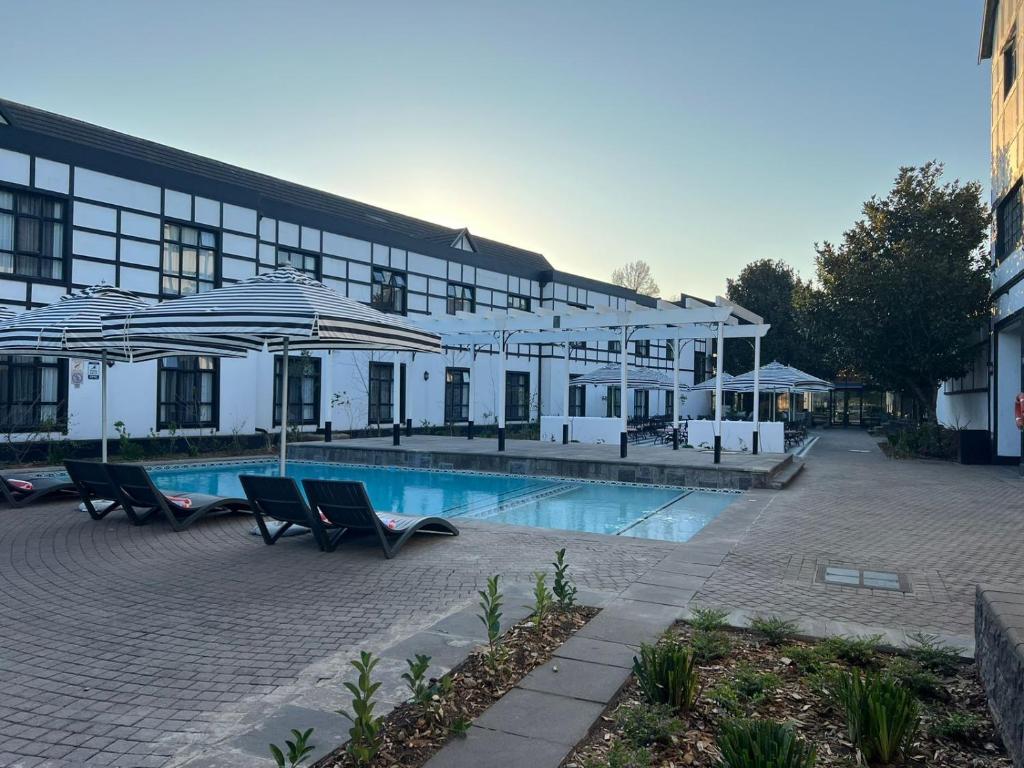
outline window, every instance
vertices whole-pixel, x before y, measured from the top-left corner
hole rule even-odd
[[[666,342],[666,359],[670,361],[674,360],[675,354],[675,341],[671,340]]]
[[[644,420],[649,418],[650,411],[649,404],[649,396],[650,394],[648,390],[635,390],[633,397],[633,419]]]
[[[634,355],[638,357],[650,357],[650,340],[645,340],[643,341],[634,341]]]
[[[445,424],[468,422],[469,418],[470,376],[469,369],[448,367],[445,374],[445,408],[444,412]]]
[[[213,232],[177,224],[165,223],[161,277],[161,294],[165,296],[179,296],[195,294],[213,289],[216,284],[216,237]]]
[[[525,372],[506,372],[506,421],[528,421],[530,416],[529,409],[529,374]]]
[[[531,311],[531,300],[529,297],[515,294],[509,294],[507,298],[507,307],[510,309],[514,309],[526,312]]]
[[[26,277],[59,280],[64,277],[64,221],[65,205],[62,201],[25,192],[0,189],[0,273],[11,274]]]
[[[468,232],[461,232],[458,236],[452,243],[452,248],[470,252],[476,252]]]
[[[216,358],[203,356],[179,356],[160,359],[158,369],[158,429],[212,427],[217,425],[217,398],[219,366]]]
[[[693,368],[693,384],[700,384],[708,379],[707,364],[707,354],[706,350],[707,344],[706,340],[695,340],[694,345]]]
[[[608,386],[606,400],[606,417],[617,417],[620,415],[621,395],[620,387],[616,386]]]
[[[570,374],[569,401],[569,409],[568,416],[573,417],[581,417],[586,416],[586,385],[572,385],[570,382],[583,374]]]
[[[1017,73],[1016,50],[1016,29],[1015,28],[1010,31],[1008,41],[1002,51],[1003,94],[1004,98],[1008,95],[1015,81]]]
[[[475,312],[475,288],[471,286],[457,283],[448,283],[447,290],[447,313],[453,315],[460,311],[467,312]]]
[[[290,265],[299,271],[315,279],[320,280],[320,256],[317,254],[279,249],[278,248],[276,262],[277,266]]]
[[[288,376],[288,424],[319,424],[320,403],[321,359],[307,355],[289,355]],[[273,423],[278,426],[281,422],[281,378],[282,356],[277,355],[274,361],[274,392]]]
[[[607,343],[607,349],[608,353],[617,354],[621,352],[621,342],[618,340],[609,340]]]
[[[667,419],[672,420],[674,419],[674,399],[670,391],[665,391],[665,415]]]
[[[587,341],[570,341],[569,346],[570,350],[586,350],[587,346]]]
[[[370,362],[369,371],[369,406],[368,423],[372,425],[392,423],[394,367],[391,363]]]
[[[58,431],[66,420],[67,383],[67,362],[52,357],[0,356],[0,411],[3,421],[1,429],[11,432],[25,432],[55,427]]]
[[[371,298],[371,306],[381,311],[402,314],[406,313],[407,282],[405,273],[382,269],[375,267],[372,271]]]
[[[988,342],[978,345],[963,376],[955,379],[950,379],[945,382],[944,390],[946,394],[955,394],[984,391],[988,389],[988,377],[989,347]]]
[[[997,209],[996,218],[997,229],[995,249],[997,262],[1001,262],[1018,248],[1021,242],[1022,227],[1021,185],[1019,181],[999,204]]]

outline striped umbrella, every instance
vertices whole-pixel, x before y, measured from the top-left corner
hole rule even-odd
[[[671,390],[673,386],[671,380],[659,370],[629,366],[627,370],[627,387],[631,389],[652,390]],[[610,364],[593,370],[571,380],[571,385],[606,385],[617,386],[621,384],[622,371],[620,364]]]
[[[440,335],[422,329],[403,317],[384,313],[338,294],[323,284],[286,265],[267,273],[203,293],[182,297],[134,311],[111,314],[103,318],[104,334],[131,352],[137,345],[156,346],[165,343],[203,346],[204,340],[212,339],[238,350],[268,350],[282,353],[280,471],[284,475],[287,426],[288,349],[313,350],[380,350],[441,353]]]
[[[827,391],[833,388],[829,382],[790,366],[775,361],[761,367],[758,376],[758,383],[759,389],[767,391],[787,391],[800,392]],[[745,388],[741,391],[752,391],[754,384],[755,372],[751,371],[733,378],[732,384]]]
[[[10,316],[0,322],[0,353],[69,358],[101,358],[101,454],[104,462],[107,458],[107,362],[128,362],[142,361],[175,354],[199,354],[192,345],[165,345],[159,348],[140,347],[130,352],[104,337],[101,317],[109,313],[131,311],[149,306],[145,301],[130,292],[108,285],[95,285],[63,296],[52,304]],[[205,354],[239,354],[226,345],[209,340],[204,346]]]
[[[715,391],[717,384],[717,377],[713,377],[694,385],[689,388],[692,391]],[[722,391],[743,391],[735,387],[735,377],[725,373],[722,379]]]

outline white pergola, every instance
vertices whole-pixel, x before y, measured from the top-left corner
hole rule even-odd
[[[619,341],[621,361],[620,457],[627,456],[627,421],[625,403],[627,384],[628,342],[633,341],[660,341],[673,345],[673,447],[678,448],[679,422],[679,362],[681,350],[691,340],[717,338],[719,368],[723,357],[725,339],[742,338],[753,339],[756,371],[760,366],[760,341],[770,328],[760,317],[718,296],[714,306],[701,304],[691,307],[683,307],[661,300],[656,307],[621,310],[603,307],[557,310],[538,308],[528,313],[514,310],[476,313],[458,312],[454,315],[423,318],[419,322],[424,329],[440,334],[445,348],[469,348],[471,355],[468,437],[472,439],[474,415],[473,411],[475,376],[473,370],[478,349],[496,346],[499,359],[498,392],[498,451],[505,450],[505,375],[508,344],[562,346],[566,374],[563,395],[563,444],[568,442],[569,419],[570,355],[572,343]],[[721,443],[722,388],[720,381],[715,390],[715,463],[720,463]],[[758,390],[754,383],[753,452],[757,453]],[[397,409],[393,409],[396,425],[398,420]]]

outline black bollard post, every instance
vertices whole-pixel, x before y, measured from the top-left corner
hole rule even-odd
[[[753,432],[752,443],[752,455],[758,455],[759,451],[759,431],[755,429]]]
[[[328,443],[332,442],[332,421],[325,421],[324,426],[324,440]]]
[[[399,446],[400,444],[401,428],[399,424],[395,423],[393,426],[393,446]]]
[[[620,458],[627,458],[627,448],[628,436],[626,432],[620,432]]]
[[[569,424],[562,424],[562,444],[566,446],[569,442]]]
[[[474,423],[471,419],[467,423],[467,439],[471,440],[474,439]]]
[[[498,427],[498,452],[505,452],[505,427]]]
[[[679,440],[679,427],[673,427],[672,441],[673,450],[679,450],[680,441]]]
[[[721,435],[716,435],[714,439],[714,464],[721,464]]]
[[[406,424],[406,436],[411,438],[412,434],[412,419],[407,417]]]

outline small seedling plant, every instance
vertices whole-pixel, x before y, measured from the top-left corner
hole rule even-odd
[[[781,645],[794,636],[798,629],[795,623],[776,616],[756,617],[750,621],[750,630],[764,638],[767,645],[776,646]]]
[[[314,749],[315,745],[310,744],[309,740],[314,730],[312,727],[304,731],[300,731],[296,729],[291,730],[292,739],[286,740],[285,744],[287,751],[282,750],[278,745],[271,743],[269,748],[276,765],[280,768],[295,768],[303,763]]]
[[[907,649],[907,654],[924,669],[937,675],[948,677],[956,674],[961,665],[961,655],[965,649],[944,643],[937,636],[921,633],[913,633],[908,635],[910,642]]]
[[[360,654],[360,659],[350,662],[359,674],[356,683],[344,682],[345,686],[353,696],[352,714],[342,710],[338,711],[352,722],[352,727],[349,731],[350,740],[346,745],[346,752],[357,766],[367,766],[371,764],[380,750],[382,743],[381,725],[383,718],[372,715],[376,704],[373,699],[382,683],[373,681],[372,674],[379,661],[370,653],[365,651]]]
[[[551,591],[546,584],[546,574],[538,571],[534,575],[534,602],[532,606],[532,619],[535,629],[539,631],[552,608],[553,600]]]
[[[481,612],[478,616],[486,629],[488,648],[486,655],[486,661],[493,674],[497,674],[503,662],[503,656],[499,642],[501,631],[501,623],[503,600],[503,595],[499,588],[499,574],[488,578],[486,589],[477,592],[481,599],[479,604]]]
[[[572,609],[575,604],[577,590],[568,575],[568,565],[565,560],[566,548],[556,551],[556,559],[553,565],[555,569],[554,576],[554,582],[552,590],[560,610],[565,611]]]
[[[664,704],[679,712],[688,712],[694,704],[700,692],[700,683],[693,652],[688,648],[671,639],[654,645],[641,644],[640,655],[633,658],[633,671],[643,697],[651,704]]]
[[[401,675],[411,693],[413,703],[423,708],[429,705],[435,692],[435,686],[430,683],[426,676],[427,671],[430,665],[431,657],[423,654],[417,654],[414,659],[406,659],[409,670]]]

